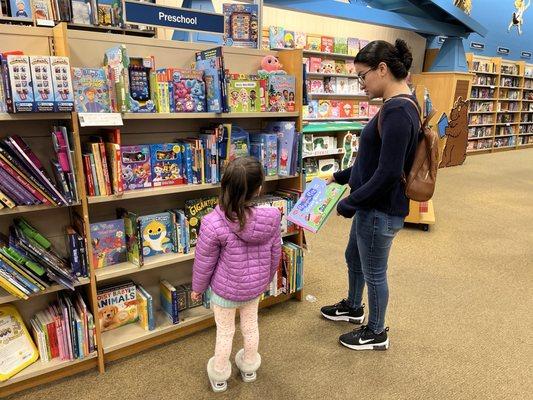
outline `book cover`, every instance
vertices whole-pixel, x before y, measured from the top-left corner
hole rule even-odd
[[[92,25],[92,13],[91,4],[90,0],[71,0],[72,8],[72,22],[79,24]]]
[[[40,20],[53,21],[54,17],[52,7],[52,5],[49,0],[31,0],[32,12],[35,20]]]
[[[306,47],[307,41],[307,37],[305,32],[294,31],[294,48],[297,49],[303,49]]]
[[[136,322],[138,319],[137,296],[135,283],[131,281],[129,282],[107,286],[97,289],[98,319],[100,326],[102,332],[114,329],[127,324]]]
[[[168,318],[172,324],[179,324],[179,311],[177,293],[177,289],[166,280],[160,280],[160,298],[161,308]]]
[[[152,187],[151,158],[149,145],[135,145],[131,146],[121,146],[121,162],[124,190],[132,190]]]
[[[304,192],[288,216],[288,220],[296,224],[301,227],[314,233],[318,232],[333,210],[345,191],[347,187],[334,183],[327,185],[325,181],[319,178],[314,178],[307,186]]]
[[[340,106],[341,102],[337,100],[332,100],[330,104],[331,104],[330,114],[330,118],[336,119],[340,118]]]
[[[322,69],[322,59],[319,57],[310,57],[308,62],[309,68],[309,72],[312,73],[321,73]]]
[[[324,93],[324,83],[323,79],[310,79],[309,81],[308,79],[309,85],[309,92],[313,94],[314,93]]]
[[[321,36],[313,35],[307,35],[307,40],[306,49],[312,51],[321,51]]]
[[[354,57],[358,54],[359,50],[359,40],[356,38],[347,38],[347,54]]]
[[[184,210],[189,226],[189,232],[190,246],[192,247],[196,245],[198,236],[200,229],[202,217],[214,210],[218,202],[218,197],[214,196],[210,197],[206,197],[198,199],[186,200]]]
[[[203,71],[185,69],[173,68],[168,70],[169,76],[169,82],[171,82],[171,112],[206,112],[206,91],[203,79]]]
[[[347,38],[339,37],[335,37],[334,40],[334,48],[333,52],[339,54],[348,54],[348,49]]]
[[[33,15],[32,14],[32,8],[29,0],[10,0],[10,12],[11,16],[15,18],[19,18],[32,19]]]
[[[344,101],[340,102],[339,106],[340,114],[340,118],[348,118],[352,117],[353,107],[353,101],[346,100],[348,101]]]
[[[351,75],[356,75],[355,65],[353,61],[346,61],[345,64],[345,73]]]
[[[318,100],[310,100],[308,106],[308,118],[310,119],[314,119],[318,118]]]
[[[110,26],[121,27],[124,25],[123,16],[122,2],[119,0],[97,0],[97,12],[98,24],[104,26]]]
[[[148,311],[148,300],[144,294],[140,291],[138,286],[136,292],[137,297],[138,317],[139,324],[143,329],[147,331],[149,330]]]
[[[271,49],[284,49],[285,42],[284,41],[284,34],[285,32],[283,27],[270,26],[269,30],[270,46]]]
[[[270,75],[268,83],[268,111],[273,112],[291,112],[295,111],[295,77],[290,75]]]
[[[264,94],[264,87],[267,83],[263,80],[260,80],[258,76],[241,74],[231,74],[229,78],[228,90],[230,107],[231,112],[262,112],[261,108],[262,104],[261,95]]]
[[[283,41],[285,50],[286,49],[294,49],[295,43],[295,35],[294,31],[285,30],[284,32]]]
[[[165,143],[163,144],[158,144],[150,145],[152,177],[153,186],[155,187],[181,184],[186,183],[183,174],[183,165],[181,147],[178,143]]]
[[[7,90],[7,84],[4,88],[6,90],[6,102],[9,108],[13,112],[30,112],[34,111],[34,97],[29,60],[29,56],[19,55],[13,55],[9,54],[6,58],[5,70],[7,70],[8,85],[10,90]]]
[[[333,53],[334,47],[334,38],[332,37],[326,36],[322,36],[321,39],[321,51],[327,53]]]
[[[325,77],[324,80],[324,93],[328,93],[333,94],[331,93],[336,93],[337,89],[336,85],[337,79],[338,78],[332,77]]]
[[[224,34],[223,38],[225,46],[245,47],[257,49],[258,45],[258,4],[233,4],[223,3],[224,27]]]
[[[75,94],[75,108],[77,112],[97,113],[104,112],[111,112],[110,105],[110,101],[108,85],[106,74],[104,68],[72,68],[72,78],[73,90]]]
[[[318,103],[318,111],[317,109],[318,118],[326,118],[330,117],[331,107],[331,102],[328,100],[319,100]]]
[[[364,117],[368,117],[369,115],[369,103],[367,102],[359,102],[359,116]]]
[[[94,268],[101,268],[126,261],[126,247],[124,229],[124,221],[120,219],[90,224],[90,230],[92,246],[92,259]]]
[[[137,292],[142,294],[146,299],[147,303],[146,305],[148,322],[148,330],[154,330],[156,326],[155,325],[155,313],[154,309],[153,298],[151,294],[142,286],[138,284],[137,287]]]
[[[335,93],[340,94],[349,94],[350,92],[349,82],[349,78],[343,77],[337,77],[336,80],[336,88]]]
[[[207,110],[210,112],[214,112],[218,113],[223,112],[230,112],[227,103],[227,95],[226,80],[224,67],[223,50],[221,46],[196,53],[196,69],[199,70],[204,71],[204,78],[206,89],[206,96]]]
[[[275,122],[270,122],[267,127],[267,131],[272,134],[276,134],[278,137],[278,174],[281,176],[288,176],[293,174],[296,172],[291,170],[292,159],[295,155],[293,153],[295,142],[295,123],[292,121],[277,121]]]
[[[346,74],[346,61],[342,60],[335,60],[335,73],[338,74]]]
[[[52,81],[52,89],[54,100],[54,112],[71,112],[74,108],[74,95],[70,71],[71,71],[68,57],[50,56],[50,62]]]
[[[175,219],[170,212],[164,212],[162,213],[154,214],[138,217],[140,234],[142,242],[142,251],[144,257],[148,257],[171,252],[173,248],[174,229]]]

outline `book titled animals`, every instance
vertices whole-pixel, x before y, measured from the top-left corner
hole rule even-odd
[[[128,282],[102,287],[97,290],[97,299],[100,328],[102,332],[114,329],[127,324],[138,321],[137,290],[134,282],[130,281]]]
[[[333,210],[345,191],[347,187],[334,183],[327,185],[325,180],[319,178],[315,178],[307,185],[306,189],[288,216],[288,220],[296,224],[309,231],[314,233],[318,232]]]

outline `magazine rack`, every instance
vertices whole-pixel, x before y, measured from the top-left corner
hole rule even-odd
[[[54,124],[65,124],[73,133],[75,158],[80,204],[58,208],[39,206],[0,210],[0,225],[7,226],[16,215],[25,215],[61,250],[66,250],[64,226],[57,221],[70,221],[74,211],[83,217],[88,245],[88,254],[91,254],[89,224],[114,218],[116,207],[122,207],[147,214],[170,208],[182,207],[185,200],[219,193],[219,185],[172,186],[132,192],[119,196],[88,197],[85,191],[82,155],[82,144],[89,135],[99,133],[101,127],[81,128],[76,113],[36,113],[32,114],[0,114],[0,125],[4,133],[14,132],[26,138],[38,156],[45,156],[51,149],[49,127]],[[104,51],[124,43],[130,56],[154,56],[158,67],[169,66],[187,68],[191,66],[195,52],[212,47],[200,44],[69,30],[64,23],[52,28],[0,26],[0,35],[6,43],[13,43],[26,54],[69,56],[71,67],[97,67],[102,66]],[[145,331],[135,323],[102,333],[96,323],[97,350],[84,360],[67,362],[56,359],[46,363],[38,361],[0,385],[1,395],[7,395],[96,367],[104,373],[106,363],[215,325],[211,310],[197,309],[186,310],[183,322],[173,325],[156,320],[159,325],[154,331]],[[214,122],[232,122],[252,132],[260,130],[270,120],[293,120],[300,132],[302,124],[299,112],[288,113],[257,113],[225,114],[203,113],[141,114],[123,113],[124,126],[120,127],[123,144],[158,143],[171,141],[179,137],[185,137]],[[97,320],[96,290],[99,284],[116,282],[132,279],[153,291],[161,278],[183,283],[190,281],[194,254],[182,254],[172,253],[145,263],[141,269],[126,262],[97,270],[91,266],[89,279],[80,279],[80,285],[89,301],[88,307]],[[302,110],[302,51],[264,51],[235,48],[224,48],[225,63],[228,70],[243,73],[255,73],[263,57],[268,54],[277,55],[288,73],[296,77],[295,110]],[[61,288],[57,286],[27,300],[18,300],[4,292],[0,291],[0,303],[13,302],[27,323],[32,316],[47,305]],[[302,177],[298,175],[289,177],[268,177],[265,192],[279,188],[303,190]],[[292,294],[266,298],[259,306],[266,307],[294,298],[302,300],[302,290]],[[284,238],[302,246],[303,234],[299,231]],[[154,309],[158,309],[159,297],[153,292]]]

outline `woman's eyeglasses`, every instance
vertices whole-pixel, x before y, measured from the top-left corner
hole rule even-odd
[[[356,77],[360,85],[364,85],[365,83],[365,79],[367,74],[371,71],[375,69],[376,68],[370,68],[365,72],[361,74],[358,74]]]

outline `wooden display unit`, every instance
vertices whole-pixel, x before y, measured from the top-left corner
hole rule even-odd
[[[115,218],[115,208],[122,207],[147,214],[170,208],[182,207],[185,200],[217,194],[221,186],[212,184],[167,187],[126,192],[121,196],[88,197],[85,192],[85,178],[83,172],[82,145],[90,135],[101,132],[99,127],[81,128],[77,114],[0,114],[0,126],[4,133],[15,132],[27,138],[32,148],[36,148],[39,155],[44,155],[51,144],[48,125],[63,122],[73,133],[80,204],[70,207],[21,207],[11,210],[0,210],[0,222],[4,227],[17,215],[23,214],[61,249],[65,249],[64,226],[58,227],[57,221],[70,221],[71,211],[75,211],[84,218],[89,255],[91,251],[89,224]],[[0,35],[28,54],[70,56],[71,67],[96,67],[102,65],[104,52],[111,47],[124,44],[130,56],[154,56],[158,67],[189,67],[196,51],[213,47],[200,44],[70,30],[63,23],[53,28],[0,26]],[[135,323],[102,333],[96,322],[97,351],[83,361],[43,363],[39,361],[0,385],[3,396],[98,366],[100,372],[105,372],[105,363],[207,328],[214,324],[212,312],[201,307],[184,311],[179,324],[171,325],[158,314],[156,330],[147,332]],[[191,135],[214,122],[233,121],[251,133],[260,131],[269,120],[294,120],[299,131],[302,127],[300,113],[287,113],[215,114],[210,113],[170,114],[124,114],[121,132],[122,144],[160,143]],[[191,282],[193,254],[172,254],[150,258],[141,269],[128,262],[97,270],[91,265],[89,278],[81,280],[79,286],[83,288],[89,300],[88,307],[98,321],[96,293],[99,283],[111,283],[131,278],[141,284],[153,294],[155,311],[159,308],[158,284],[160,279],[168,279],[175,283]],[[296,77],[295,100],[299,111],[302,103],[302,51],[264,51],[235,48],[224,48],[226,68],[239,73],[252,73],[259,69],[261,58],[270,53],[279,57],[286,71]],[[25,301],[16,299],[4,292],[0,292],[0,303],[13,302],[26,321],[37,311],[43,309],[61,288],[53,287],[44,293]],[[303,189],[302,175],[287,177],[269,177],[264,186],[265,193],[278,188]],[[294,298],[302,300],[303,290],[292,294],[266,298],[259,307],[266,307]],[[299,231],[284,237],[302,247],[303,234]]]

